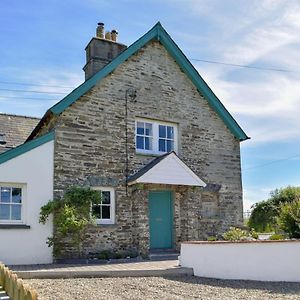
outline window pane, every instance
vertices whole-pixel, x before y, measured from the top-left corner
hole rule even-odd
[[[139,149],[144,149],[144,138],[140,136],[137,136],[136,139],[136,148]]]
[[[148,150],[152,150],[152,138],[146,137],[145,138],[145,149]]]
[[[137,122],[137,134],[144,135],[144,123],[142,122]]]
[[[145,135],[150,136],[154,135],[152,133],[152,124],[150,123],[145,123]]]
[[[103,206],[101,207],[102,209],[102,219],[110,219],[110,206]]]
[[[164,138],[166,137],[166,126],[160,125],[159,126],[159,137]]]
[[[102,194],[102,204],[110,204],[110,191],[103,191]]]
[[[12,202],[15,203],[21,203],[22,201],[21,188],[12,188]]]
[[[9,220],[10,218],[10,205],[0,204],[0,220]]]
[[[174,139],[174,127],[170,126],[167,126],[167,138],[170,139]]]
[[[174,150],[174,142],[171,140],[167,140],[167,147],[166,151],[169,152]]]
[[[5,203],[9,203],[10,202],[10,198],[11,188],[7,187],[1,187],[1,202]]]
[[[21,205],[17,205],[18,204],[14,205],[11,205],[12,212],[11,219],[14,220],[21,220]]]
[[[165,146],[165,140],[163,139],[159,139],[159,151],[165,152],[166,151]]]
[[[100,211],[101,213],[100,205],[94,205],[92,209],[92,213],[93,217],[95,217],[97,219],[101,219],[101,216]]]

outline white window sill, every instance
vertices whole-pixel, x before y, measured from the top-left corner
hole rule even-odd
[[[96,224],[99,225],[115,225],[115,222],[111,220],[106,220],[108,221],[104,220],[106,221],[102,220],[96,220]]]
[[[156,152],[150,151],[136,150],[136,154],[139,155],[155,156],[155,157],[163,155],[169,152]]]

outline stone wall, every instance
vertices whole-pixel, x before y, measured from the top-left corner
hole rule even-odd
[[[217,221],[201,220],[201,192],[190,189],[175,191],[175,220],[174,225],[176,245],[182,240],[193,239],[208,236],[203,230],[222,232],[232,225],[242,225],[242,196],[239,143],[218,116],[209,106],[190,81],[159,42],[151,42],[130,58],[62,113],[56,120],[56,136],[54,174],[54,184],[55,194],[58,198],[69,185],[112,186],[116,189],[116,225],[102,225],[92,230],[85,246],[88,251],[95,252],[107,247],[118,249],[136,247],[146,251],[149,235],[147,219],[147,191],[130,191],[126,196],[125,181],[125,91],[132,86],[137,90],[136,102],[128,102],[128,125],[129,171],[132,175],[154,157],[135,153],[135,118],[140,117],[177,123],[179,144],[178,155],[197,175],[207,183],[218,183],[221,187],[218,196],[219,213]]]

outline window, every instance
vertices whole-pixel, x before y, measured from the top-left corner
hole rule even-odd
[[[22,216],[23,196],[23,191],[22,187],[15,185],[17,186],[9,185],[0,185],[0,223],[18,223],[22,222]]]
[[[101,194],[101,202],[102,203],[93,205],[92,210],[92,214],[96,219],[97,224],[114,224],[115,222],[115,193],[113,188],[103,187],[104,188],[98,187],[94,189],[98,190]]]
[[[153,149],[152,145],[153,139],[153,135],[152,124],[150,123],[137,121],[136,132],[136,147],[137,149],[146,150],[151,150]]]
[[[153,154],[160,154],[172,151],[177,151],[177,125],[175,124],[155,121],[143,119],[136,120],[136,153]]]
[[[159,151],[165,152],[169,152],[173,150],[174,150],[174,128],[173,126],[159,125]]]

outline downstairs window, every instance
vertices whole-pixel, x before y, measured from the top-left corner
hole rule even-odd
[[[98,204],[94,204],[92,208],[92,214],[96,219],[96,223],[99,224],[114,224],[115,222],[115,192],[113,188],[107,187],[95,187],[94,190],[99,190],[99,193],[101,193],[101,202]]]
[[[23,219],[22,213],[24,202],[24,198],[23,200],[24,194],[23,189],[22,187],[18,185],[4,184],[0,184],[0,223],[18,223],[22,222],[22,217]]]

